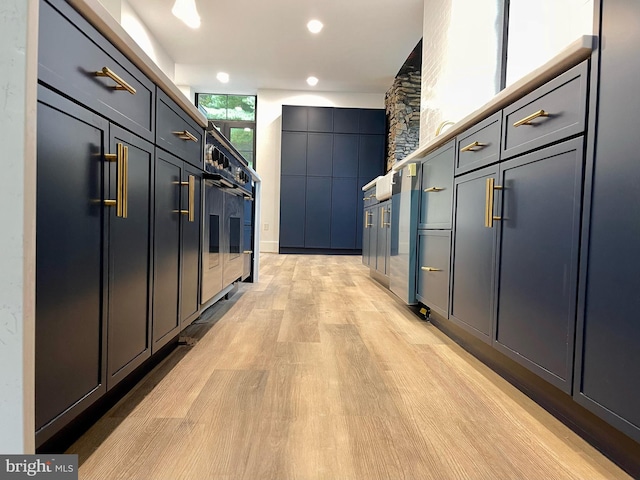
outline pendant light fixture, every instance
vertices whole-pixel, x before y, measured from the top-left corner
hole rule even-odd
[[[180,19],[188,26],[193,29],[199,28],[201,24],[201,20],[197,10],[195,0],[176,0],[171,11],[173,15]]]

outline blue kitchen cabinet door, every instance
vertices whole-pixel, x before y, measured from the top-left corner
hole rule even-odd
[[[327,249],[331,247],[331,193],[332,181],[331,177],[306,177],[306,208],[304,226],[305,233],[304,238],[304,247],[309,248],[316,248]]]
[[[570,393],[572,379],[574,334],[575,330],[583,164],[583,141],[580,137],[500,164],[501,207],[498,214],[501,220],[497,221],[499,239],[496,323],[495,328],[495,347],[565,392]]]
[[[358,176],[366,179],[370,181],[380,175],[384,174],[385,144],[385,135],[360,135],[359,140],[358,163]]]
[[[334,107],[308,107],[307,114],[308,112],[308,132],[333,132],[333,117]]]
[[[359,127],[360,109],[352,108],[336,108],[334,111],[334,127],[333,129],[334,133],[352,133],[356,134],[359,133]]]
[[[452,141],[428,156],[422,164],[422,184],[419,228],[442,229],[449,229],[452,225],[453,186],[455,153],[455,142]]]
[[[363,248],[362,239],[363,241],[363,231],[365,223],[364,220],[364,198],[365,194],[361,189],[369,182],[363,178],[358,178],[357,187],[355,195],[355,199],[357,211],[356,236],[356,249],[360,249]]]
[[[333,164],[332,171],[334,177],[358,177],[358,160],[359,136],[354,134],[334,134],[333,139],[333,153],[332,160]]]
[[[357,178],[333,178],[331,190],[331,249],[356,249],[357,224],[359,219],[358,214],[357,204],[354,200],[357,192]]]
[[[640,75],[640,58],[635,51],[640,41],[640,3],[634,0],[607,0],[602,3],[602,30],[600,35],[605,47],[599,49],[600,65],[598,115],[592,189],[588,193],[584,219],[588,223],[582,233],[589,233],[588,242],[582,243],[581,284],[585,288],[578,315],[574,398],[578,402],[640,443],[640,274],[640,221],[637,213],[640,208],[640,181],[638,120],[640,109],[640,98],[637,94],[637,80]]]
[[[294,132],[282,131],[281,158],[281,175],[307,175],[307,132]]]
[[[486,226],[488,206],[487,199],[487,186],[488,180],[496,181],[498,173],[498,166],[493,166],[455,178],[454,189],[454,234],[452,258],[452,275],[450,319],[455,323],[490,345],[492,338],[492,328],[495,268],[496,224],[491,227]],[[495,205],[492,214],[496,215],[497,208]]]
[[[304,132],[308,131],[308,107],[304,106],[297,106],[283,105],[282,110],[282,131],[299,131]]]
[[[307,142],[307,176],[332,176],[333,134],[319,133],[308,133]]]
[[[360,109],[359,128],[359,133],[364,134],[380,134],[384,135],[386,132],[386,113],[384,109]]]
[[[305,245],[305,216],[306,194],[306,176],[287,176],[283,175],[281,178],[280,228],[280,247],[288,247],[303,248]]]

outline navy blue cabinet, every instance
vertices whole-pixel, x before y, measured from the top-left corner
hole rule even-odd
[[[385,110],[367,109],[348,109],[325,107],[315,107],[283,106],[283,118],[281,174],[280,252],[296,251],[300,249],[357,250],[362,249],[363,219],[362,186],[383,173],[385,154]]]
[[[280,247],[301,248],[305,247],[305,219],[306,197],[306,176],[283,176],[281,178],[280,214]]]
[[[283,105],[282,110],[282,131],[297,131],[308,132],[308,115],[307,113],[308,107],[304,106],[295,106]]]
[[[453,250],[452,255],[451,320],[487,343],[492,342],[492,330],[496,236],[496,230],[492,222],[488,222],[488,214],[494,217],[497,207],[489,204],[489,194],[498,177],[498,169],[496,165],[456,178],[455,183],[455,206]]]
[[[151,355],[151,310],[150,297],[151,249],[152,178],[154,158],[154,149],[153,145],[112,124],[110,131],[109,151],[121,156],[127,172],[118,171],[118,161],[109,162],[109,189],[108,198],[117,199],[117,186],[120,180],[126,180],[126,187],[123,192],[123,197],[126,201],[125,215],[118,215],[117,207],[109,209],[108,220],[109,224],[108,281],[109,298],[108,303],[107,353],[108,371],[107,385],[110,389]]]
[[[451,243],[451,230],[421,230],[418,234],[418,257],[416,298],[447,319],[449,315],[449,282]]]
[[[307,248],[319,248],[326,249],[331,248],[331,193],[332,181],[331,177],[306,177],[306,184],[305,230],[305,239],[304,246]]]
[[[385,147],[385,139],[384,135],[361,135],[359,138],[358,163],[358,176],[366,179],[370,181],[383,173],[384,169]]]
[[[636,440],[640,442],[640,323],[639,319],[640,305],[640,223],[637,212],[640,208],[640,178],[638,122],[640,99],[637,94],[637,80],[640,76],[640,59],[636,52],[640,39],[640,4],[633,0],[605,0],[602,4],[602,29],[601,36],[598,115],[592,189],[587,191],[585,217],[589,239],[583,245],[582,269],[584,290],[578,322],[574,395],[576,400]]]
[[[307,133],[303,132],[293,132],[283,131],[281,149],[281,175],[307,175]]]
[[[354,134],[335,134],[333,137],[333,149],[332,162],[333,160],[332,172],[334,177],[358,177],[358,152],[359,136]]]
[[[359,193],[357,189],[357,178],[333,178],[331,188],[331,238],[330,247],[333,249],[356,249],[356,243],[357,224],[359,219],[357,208],[357,203],[354,199]]]
[[[375,269],[382,275],[388,276],[389,272],[390,243],[391,225],[391,201],[386,201],[381,203],[374,208],[372,213],[376,217],[375,221],[377,226],[376,231],[376,247],[375,251],[376,261]]]
[[[419,228],[440,229],[450,229],[452,220],[453,187],[455,152],[455,141],[451,141],[426,157],[422,164],[422,184],[420,215]]]
[[[37,442],[41,443],[106,391],[106,307],[106,290],[102,287],[107,281],[103,250],[109,211],[101,205],[105,195],[105,180],[108,174],[108,164],[102,155],[108,151],[109,122],[47,90],[38,88],[37,183],[36,290],[35,389],[36,393],[35,420]]]
[[[566,392],[570,392],[572,375],[576,307],[583,164],[583,138],[578,138],[500,164],[499,194],[502,199],[497,222],[499,235],[497,301],[495,335],[495,347]]]
[[[332,176],[332,170],[333,162],[332,158],[333,152],[333,134],[319,133],[308,133],[307,142],[307,152],[306,156],[307,160],[307,176]]]
[[[308,116],[308,132],[333,132],[333,115],[334,109],[330,107],[306,107]],[[288,122],[292,121],[289,118]]]

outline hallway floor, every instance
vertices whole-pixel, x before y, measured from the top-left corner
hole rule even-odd
[[[370,277],[358,256],[270,255],[261,256],[260,283],[240,285],[238,294],[208,310],[185,334],[197,341],[193,346],[180,346],[67,451],[79,454],[81,480],[130,480],[249,480],[324,479],[347,480],[406,479],[616,479],[629,477],[547,412],[428,323],[420,320]]]

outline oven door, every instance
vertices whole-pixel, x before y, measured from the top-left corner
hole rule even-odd
[[[225,234],[223,238],[224,248],[224,260],[223,283],[225,287],[242,278],[244,268],[243,241],[244,215],[244,208],[243,201],[244,197],[240,192],[233,189],[226,189],[224,196],[224,228]]]
[[[225,194],[221,188],[210,181],[205,181],[204,218],[204,237],[202,253],[202,283],[201,292],[202,304],[206,304],[210,300],[223,289],[223,272],[224,254],[223,250],[224,226],[223,211],[224,213],[224,198]]]

